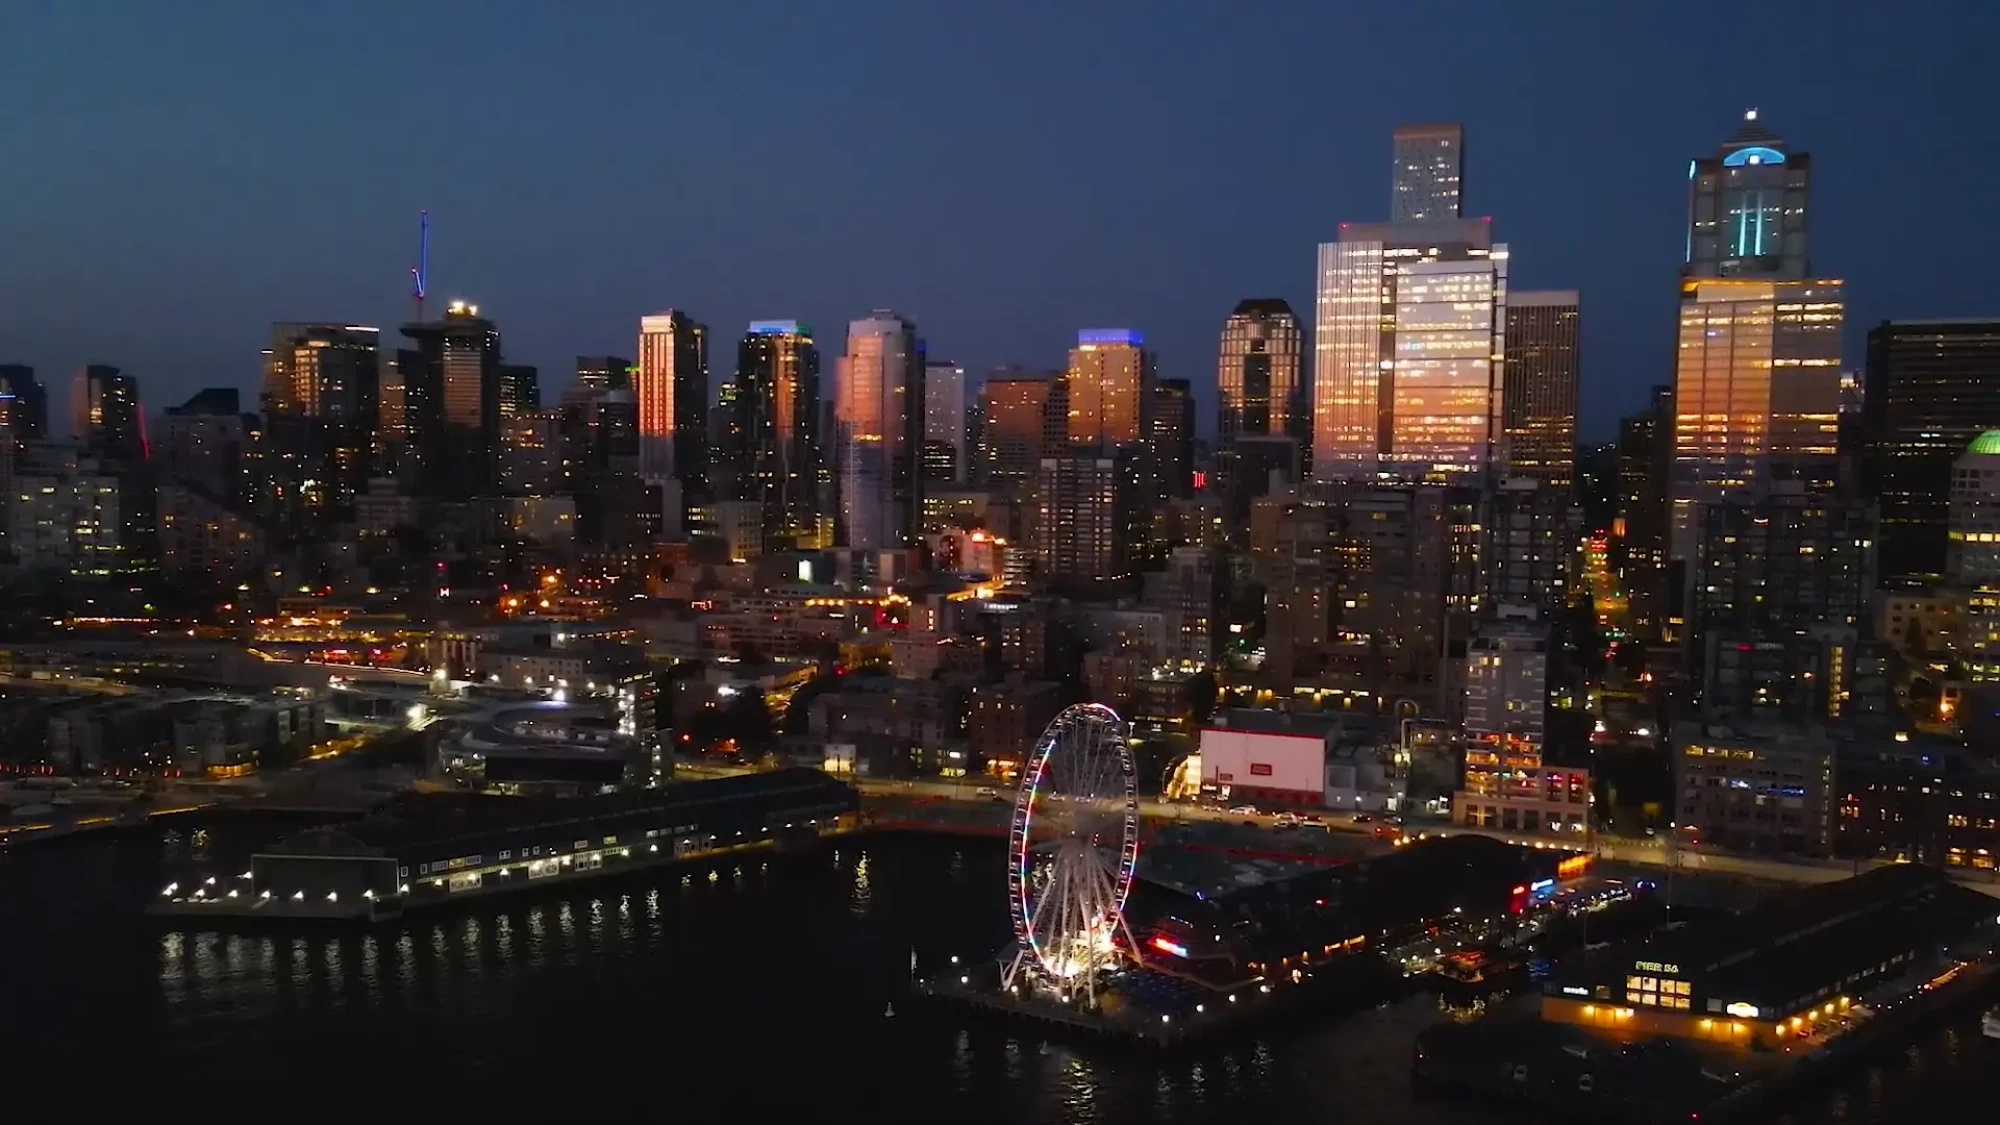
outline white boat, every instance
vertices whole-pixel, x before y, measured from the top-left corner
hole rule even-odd
[[[2000,1041],[2000,1005],[1985,1012],[1982,1018],[1981,1028],[1983,1036]]]

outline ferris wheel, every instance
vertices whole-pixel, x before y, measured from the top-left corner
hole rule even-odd
[[[1134,872],[1138,842],[1138,802],[1127,725],[1112,709],[1094,703],[1069,706],[1045,729],[1023,771],[1010,831],[1008,892],[1018,948],[1001,981],[1009,991],[1023,983],[1095,1005],[1100,975],[1135,948],[1123,915]]]

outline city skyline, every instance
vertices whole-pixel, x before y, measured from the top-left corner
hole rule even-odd
[[[1394,127],[1429,120],[1460,122],[1478,154],[1464,213],[1495,216],[1496,236],[1522,249],[1518,286],[1579,288],[1589,303],[1580,433],[1595,441],[1670,373],[1674,298],[1659,281],[1685,252],[1684,167],[1754,105],[1780,134],[1818,155],[1814,268],[1850,280],[1847,354],[1878,319],[1982,314],[1969,265],[1993,247],[1971,190],[1939,190],[1940,222],[1967,232],[1964,244],[1912,247],[1868,216],[1906,208],[1908,190],[1858,138],[1893,136],[1909,150],[1940,148],[1969,129],[1976,97],[1944,48],[1890,22],[1815,12],[1816,59],[1780,59],[1751,73],[1719,70],[1664,107],[1636,93],[1649,81],[1683,83],[1672,56],[1698,57],[1699,11],[1620,14],[1624,35],[1656,46],[1632,60],[1494,26],[1517,50],[1503,59],[1479,35],[1497,15],[1466,8],[1439,50],[1439,82],[1375,108],[1280,122],[1289,140],[1267,176],[1164,175],[1187,160],[1175,130],[1212,131],[1308,81],[1285,57],[1159,100],[1123,93],[1087,116],[1090,124],[1129,126],[1147,191],[1109,191],[1102,175],[1028,194],[1016,180],[1054,157],[1066,105],[1090,103],[1113,76],[1078,75],[1003,109],[981,83],[957,79],[908,114],[913,160],[961,170],[950,193],[879,191],[879,172],[817,139],[888,93],[846,90],[820,108],[803,95],[851,32],[806,18],[798,75],[743,105],[706,106],[698,145],[711,169],[641,207],[653,157],[582,192],[566,174],[557,188],[537,167],[626,166],[627,122],[663,96],[599,66],[584,90],[533,103],[456,67],[367,91],[290,93],[265,110],[229,100],[251,72],[195,80],[156,72],[141,46],[163,34],[212,34],[262,58],[257,42],[289,25],[163,28],[144,10],[111,29],[104,57],[128,61],[117,84],[67,92],[62,115],[28,114],[8,127],[50,171],[27,178],[0,291],[17,314],[0,334],[0,358],[55,373],[102,361],[134,373],[154,409],[208,385],[251,386],[266,324],[323,316],[392,329],[405,315],[419,208],[433,212],[432,299],[475,299],[508,325],[510,355],[541,368],[557,392],[575,354],[627,352],[638,315],[679,306],[729,336],[746,320],[773,314],[837,324],[878,305],[904,309],[973,374],[1007,362],[1048,369],[1081,324],[1128,324],[1147,333],[1166,377],[1190,377],[1198,401],[1213,403],[1212,326],[1242,297],[1267,293],[1307,308],[1311,284],[1298,247],[1329,239],[1338,218],[1388,218],[1383,172]],[[370,160],[360,187],[345,168],[225,179],[176,157],[130,201],[109,157],[138,127],[130,92],[142,89],[160,105],[229,103],[193,148],[259,162],[285,113],[394,136],[415,103],[477,105],[491,155],[429,154],[398,141]],[[1209,31],[1170,14],[1135,30],[1149,66],[1214,56]],[[774,181],[755,147],[731,138],[786,119],[818,174]],[[57,59],[82,31],[60,12],[32,30],[48,48],[13,72],[32,110],[39,58]],[[1033,16],[970,51],[1066,50]],[[1846,88],[1833,76],[1860,64],[1909,70],[1885,98]],[[503,19],[474,33],[488,53],[521,50],[524,28]],[[1540,69],[1565,76],[1492,98],[1492,75]],[[1973,149],[1943,173],[1970,186],[1990,178],[1989,155]],[[1746,35],[1781,36],[1795,15],[1744,12]],[[726,43],[735,20],[701,18],[675,34]],[[566,113],[582,117],[541,141],[505,119],[547,124]],[[1090,268],[1051,278],[1044,266],[1066,246]],[[1616,95],[1580,103],[1570,87],[1599,79]],[[1555,206],[1545,180],[1559,168],[1572,186]],[[885,249],[861,255],[848,245],[865,229]],[[399,12],[415,44],[431,19]],[[1298,42],[1331,15],[1300,13]],[[951,113],[997,128],[946,129]],[[768,248],[783,244],[794,259],[778,270]],[[1251,234],[1229,221],[1246,211],[1259,217]],[[619,48],[591,31],[576,47]],[[918,27],[913,47],[950,29]],[[1602,253],[1607,230],[1630,251]],[[957,134],[984,138],[977,159]]]

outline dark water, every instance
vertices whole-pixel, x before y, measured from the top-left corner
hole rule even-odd
[[[164,931],[135,913],[161,883],[162,842],[127,837],[17,849],[0,863],[0,1066],[11,1117],[118,1109],[239,1116],[367,1110],[398,1118],[418,1108],[444,1120],[588,1120],[623,1113],[684,1122],[797,1120],[1232,1123],[1248,1120],[1461,1123],[1509,1120],[1411,1097],[1407,1075],[1412,1036],[1436,1016],[1425,999],[1321,1022],[1171,1062],[1106,1047],[1043,1045],[1039,1036],[912,1005],[903,994],[912,946],[928,964],[993,946],[1006,935],[997,844],[905,839],[723,868],[717,881],[675,873],[549,892],[369,931],[273,936]],[[1779,1120],[1899,1122],[1989,1114],[2000,1087],[2000,1046],[1962,1025],[1941,1031]]]

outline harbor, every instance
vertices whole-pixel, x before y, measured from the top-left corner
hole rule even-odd
[[[1742,910],[1655,931],[1638,939],[1595,947],[1558,963],[1537,989],[1476,1020],[1439,1025],[1418,1037],[1411,1072],[1420,1087],[1449,1098],[1510,1104],[1567,1119],[1614,1121],[1726,1121],[1756,1118],[1859,1061],[1900,1048],[1937,1021],[1990,1001],[2000,986],[2000,922],[1989,900],[1927,869],[1907,865],[1878,870],[1838,883],[1788,890]]]
[[[917,993],[984,1016],[1147,1047],[1176,1047],[1269,1028],[1291,1015],[1325,1016],[1410,993],[1425,983],[1442,955],[1489,942],[1527,940],[1543,930],[1561,869],[1574,881],[1589,866],[1585,858],[1516,847],[1481,837],[1461,836],[1422,841],[1380,856],[1334,865],[1237,857],[1164,845],[1146,852],[1123,919],[1130,939],[1113,941],[1114,952],[1088,969],[1057,980],[1008,971],[1023,952],[1016,946],[983,956],[957,957],[916,979]]]
[[[852,788],[815,770],[798,769],[691,782],[665,788],[566,798],[495,797],[473,794],[413,794],[397,798],[359,820],[307,829],[256,851],[243,871],[198,871],[168,882],[149,911],[159,917],[224,921],[388,921],[410,911],[535,887],[592,880],[632,871],[751,852],[799,849],[855,830],[859,799]]]

